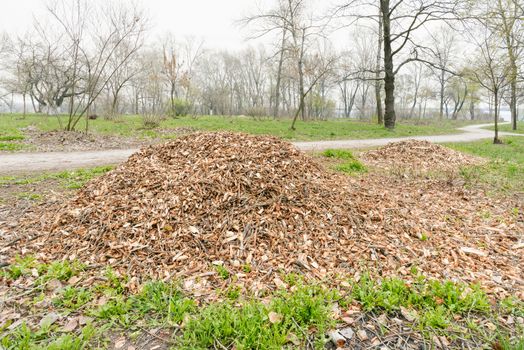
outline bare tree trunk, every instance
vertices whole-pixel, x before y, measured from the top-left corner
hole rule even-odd
[[[32,94],[30,94],[30,98],[32,106],[33,107],[34,113],[40,113],[40,111],[41,110],[37,109],[34,98]]]
[[[440,85],[439,98],[440,96],[439,107],[439,119],[443,119],[444,107],[445,84],[445,71],[443,70],[441,70],[441,75],[439,81]]]
[[[384,66],[385,76],[384,80],[385,96],[385,106],[384,123],[386,128],[390,129],[394,129],[396,121],[395,106],[395,98],[394,94],[395,86],[395,77],[393,65],[393,56],[391,44],[390,12],[389,7],[389,0],[380,0],[383,23],[384,49]]]
[[[511,77],[512,75],[510,86],[510,102],[511,118],[512,130],[517,130],[517,121],[518,117],[517,102],[517,66],[512,63],[511,72],[512,70]]]
[[[291,129],[295,130],[296,121],[299,115],[301,115],[302,120],[305,120],[305,93],[304,82],[303,63],[304,53],[305,35],[305,31],[306,30],[302,29],[301,38],[301,43],[298,61],[297,68],[298,66],[299,82],[299,105],[292,122]]]
[[[284,55],[285,37],[286,31],[287,30],[283,29],[282,34],[282,40],[280,50],[280,55],[279,59],[277,77],[275,90],[275,100],[274,113],[273,111],[274,118],[278,118],[279,114],[280,102],[280,88],[282,71]]]
[[[495,129],[495,134],[493,143],[496,144],[500,144],[501,142],[498,137],[498,128],[499,110],[498,91],[494,91],[494,99],[495,109],[494,107],[495,114],[494,112],[495,117],[495,121],[494,125]]]
[[[23,98],[23,116],[25,119],[26,115],[26,109],[27,111],[26,103],[26,93],[24,93],[22,94]]]
[[[305,120],[306,115],[305,113],[304,102],[305,97],[304,78],[303,66],[304,54],[305,34],[305,30],[302,30],[300,54],[298,62],[299,83],[300,99],[299,109],[301,112],[301,116],[302,120]]]
[[[175,100],[176,90],[176,86],[174,81],[173,80],[170,84],[170,99],[171,111],[170,111],[172,115],[170,116],[174,117],[176,116],[175,109]]]
[[[505,12],[507,10],[500,0],[498,0],[498,6],[502,19],[504,38],[508,55],[510,72],[509,70],[510,90],[510,99],[509,106],[510,106],[512,130],[517,130],[517,88],[518,69],[517,62],[518,57],[517,56],[518,47],[514,47],[513,29],[518,16],[517,11],[518,7],[517,2],[513,4],[515,12],[508,17]]]
[[[384,124],[382,106],[382,100],[381,93],[382,83],[380,79],[381,56],[383,36],[382,21],[382,16],[379,10],[379,16],[378,25],[379,23],[378,32],[378,41],[376,62],[375,83],[375,93],[376,107],[377,121],[379,125]]]

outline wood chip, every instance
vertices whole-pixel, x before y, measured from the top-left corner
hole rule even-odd
[[[481,250],[475,248],[467,247],[461,247],[461,249],[464,253],[476,255],[481,256],[487,256],[487,253]]]
[[[426,277],[480,283],[489,294],[522,295],[524,266],[521,242],[524,222],[514,215],[514,208],[524,211],[523,201],[508,199],[502,201],[487,197],[481,190],[471,189],[436,178],[420,178],[370,173],[358,179],[333,173],[289,143],[273,137],[220,132],[191,134],[167,143],[143,148],[115,169],[89,182],[71,199],[45,206],[23,218],[15,229],[25,237],[37,237],[33,240],[22,239],[6,253],[13,259],[16,255],[33,254],[47,261],[61,260],[73,256],[90,265],[89,273],[99,273],[110,265],[115,272],[133,279],[128,291],[137,293],[139,284],[150,279],[191,281],[183,284],[192,295],[206,295],[224,287],[224,277],[234,276],[246,290],[269,290],[288,287],[279,276],[299,270],[308,277],[330,282],[330,277],[353,275],[357,281],[363,264],[374,275],[387,276],[400,275],[408,282],[416,277],[409,271],[415,265]],[[416,141],[385,147],[375,157],[394,163],[404,157],[413,169],[421,162],[431,169],[439,169],[440,164],[468,164],[476,160],[442,147]],[[212,264],[221,261],[223,269]],[[499,282],[495,288],[492,276]],[[373,159],[370,152],[364,159]]]

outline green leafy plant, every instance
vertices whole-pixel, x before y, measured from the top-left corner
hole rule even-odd
[[[61,307],[73,310],[76,310],[82,307],[88,303],[94,298],[90,290],[83,288],[78,288],[67,286],[60,293],[57,297],[53,299],[53,304],[58,307]]]
[[[348,174],[352,174],[359,173],[367,171],[367,169],[361,162],[357,160],[353,160],[353,161],[346,162],[335,166],[335,170],[338,171]]]
[[[328,149],[322,152],[323,157],[332,158],[346,160],[354,160],[355,158],[352,153],[352,152],[348,150],[332,149]]]

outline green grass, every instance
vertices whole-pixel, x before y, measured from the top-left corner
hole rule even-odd
[[[0,133],[0,141],[12,141],[23,140],[24,138],[24,136],[20,135],[1,135]]]
[[[327,158],[333,159],[339,161],[333,167],[334,170],[340,172],[350,175],[354,175],[368,171],[367,169],[359,160],[355,158],[351,151],[347,150],[329,149],[322,152],[321,155]]]
[[[522,325],[507,326],[491,331],[486,323],[497,324],[499,317],[523,317],[524,303],[514,298],[494,302],[476,285],[468,285],[446,281],[428,280],[421,276],[409,283],[397,278],[374,279],[366,275],[357,280],[350,280],[342,287],[333,290],[318,282],[306,282],[298,275],[281,276],[289,285],[290,289],[278,289],[262,299],[238,293],[233,299],[220,302],[202,303],[185,294],[176,282],[151,281],[144,284],[136,295],[127,291],[128,277],[117,275],[110,269],[93,284],[81,287],[66,286],[55,292],[47,291],[45,283],[55,279],[65,282],[73,276],[81,277],[84,267],[78,262],[55,262],[43,264],[30,257],[24,257],[2,270],[4,278],[11,280],[36,277],[33,302],[24,303],[27,312],[41,314],[47,307],[45,302],[49,297],[55,312],[64,315],[86,315],[92,317],[93,321],[65,335],[58,324],[30,328],[23,323],[8,331],[9,322],[0,329],[0,347],[7,349],[74,349],[106,347],[109,331],[126,334],[130,337],[144,329],[163,329],[174,334],[165,340],[174,349],[208,349],[212,348],[261,349],[304,348],[306,342],[313,341],[317,348],[323,348],[325,340],[324,333],[336,325],[332,313],[334,306],[342,310],[361,308],[364,319],[384,314],[391,318],[404,319],[410,328],[430,339],[435,334],[443,335],[451,339],[481,339],[484,344],[500,343],[503,349],[520,349],[524,339],[514,336],[522,331]]]
[[[481,184],[486,185],[489,191],[494,192],[524,192],[524,137],[515,136],[511,137],[502,137],[504,144],[498,145],[493,144],[491,140],[485,140],[468,143],[462,143],[448,144],[447,146],[460,151],[483,157],[489,159],[488,163],[484,165],[472,166],[461,169],[461,174],[468,185]]]
[[[33,201],[39,201],[43,199],[43,198],[42,194],[38,193],[26,192],[19,192],[21,193],[17,193],[17,197],[21,199],[25,199]]]
[[[62,186],[67,189],[77,189],[83,186],[87,182],[93,178],[101,175],[113,169],[113,166],[102,166],[93,168],[59,172],[57,173],[50,173],[34,176],[24,176],[20,177],[14,176],[8,176],[0,177],[0,185],[28,185],[50,180],[58,180]],[[32,194],[27,194],[28,199],[38,199],[36,198],[30,198],[39,195],[34,193]],[[19,195],[24,196],[24,193]]]
[[[23,145],[15,143],[4,142],[0,142],[0,151],[15,151],[23,149],[24,147]]]
[[[510,124],[499,125],[499,131],[515,133],[522,134],[524,134],[524,122],[522,121],[518,122],[517,123],[517,130],[512,130],[512,125]],[[490,127],[485,128],[489,130],[494,130],[494,127],[492,126]]]
[[[159,128],[168,129],[183,127],[212,131],[226,130],[258,134],[274,135],[289,140],[304,140],[355,139],[393,137],[416,135],[444,134],[459,132],[455,129],[465,123],[448,121],[441,123],[432,123],[424,125],[418,125],[405,122],[399,122],[395,130],[391,131],[374,123],[361,122],[337,119],[338,120],[297,122],[296,131],[290,130],[291,119],[270,119],[256,120],[252,118],[240,116],[236,117],[220,116],[201,116],[195,118],[191,117],[169,118],[161,122]],[[100,118],[90,121],[89,127],[92,132],[125,136],[155,137],[159,135],[153,130],[145,130],[140,116],[123,116],[114,122]],[[22,119],[19,115],[0,115],[0,130],[3,130],[1,135],[23,135],[19,129],[32,125],[43,131],[54,130],[59,128],[58,118],[65,122],[65,117],[38,115],[29,115]],[[83,121],[77,130],[84,130]]]
[[[322,152],[322,156],[329,158],[339,159],[344,160],[354,160],[355,158],[351,151],[347,150],[333,149],[328,149]]]
[[[352,161],[345,162],[337,165],[333,168],[337,171],[347,174],[351,175],[360,173],[368,171],[367,170],[367,169],[360,161],[356,160],[352,160]]]

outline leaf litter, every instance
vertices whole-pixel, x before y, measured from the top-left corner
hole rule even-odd
[[[280,273],[299,272],[305,276],[340,283],[340,276],[350,277],[366,271],[379,276],[401,276],[408,281],[416,278],[413,269],[429,277],[481,284],[487,292],[498,297],[515,295],[524,300],[523,259],[521,252],[513,248],[523,240],[524,228],[523,215],[513,215],[511,209],[517,207],[523,212],[523,204],[509,200],[488,198],[481,191],[469,190],[440,179],[402,178],[371,173],[358,179],[328,172],[314,159],[278,138],[225,132],[191,134],[165,144],[145,147],[116,169],[89,182],[70,200],[60,204],[53,204],[22,222],[19,229],[28,234],[9,254],[31,253],[41,260],[78,259],[87,264],[91,272],[111,266],[119,273],[128,275],[137,283],[152,279],[181,279],[186,290],[196,296],[210,296],[218,288],[225,288],[232,282],[257,294],[263,290],[287,287],[279,277]],[[439,148],[431,150],[432,157]]]

